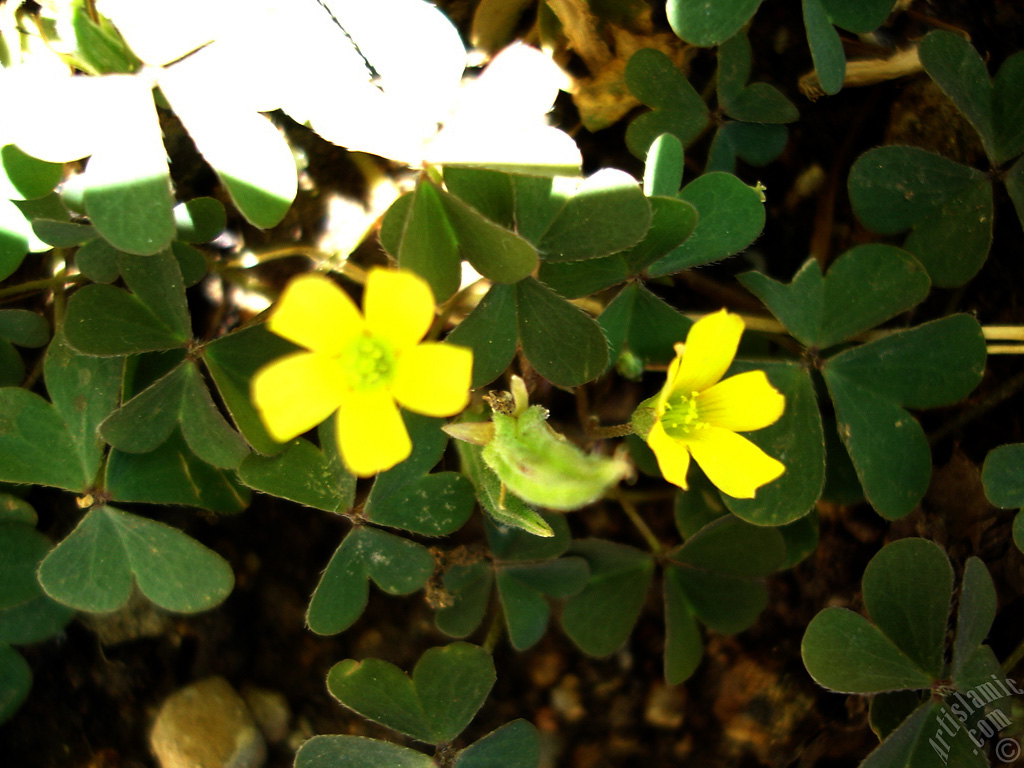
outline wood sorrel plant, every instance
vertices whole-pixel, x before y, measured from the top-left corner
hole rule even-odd
[[[533,768],[541,758],[535,725],[518,718],[468,744],[462,736],[499,678],[491,653],[502,635],[521,652],[545,636],[555,602],[560,629],[587,655],[608,656],[628,642],[657,572],[664,601],[664,678],[675,686],[694,674],[704,653],[700,630],[733,634],[752,626],[768,601],[765,578],[814,551],[828,468],[851,468],[857,491],[888,522],[907,517],[923,499],[932,473],[931,448],[915,411],[956,404],[976,388],[987,364],[984,332],[972,313],[925,309],[932,286],[961,287],[983,267],[991,242],[997,180],[1024,220],[1024,57],[1010,56],[992,80],[972,45],[948,31],[930,32],[920,43],[921,64],[977,131],[990,168],[980,170],[914,147],[872,148],[852,163],[848,184],[853,211],[868,229],[903,242],[860,242],[829,263],[811,257],[786,283],[756,269],[737,278],[773,317],[747,317],[747,329],[772,333],[739,346],[745,318],[715,306],[694,323],[676,287],[689,271],[746,251],[765,228],[765,190],[749,170],[778,158],[800,113],[778,88],[756,80],[746,31],[758,1],[661,2],[678,41],[709,49],[715,80],[699,92],[667,51],[643,46],[625,64],[624,84],[644,109],[626,129],[625,143],[643,165],[643,180],[608,166],[583,177],[577,145],[543,118],[557,91],[557,70],[540,51],[520,45],[498,55],[463,100],[457,92],[467,58],[459,35],[441,12],[420,0],[298,2],[287,18],[275,2],[220,3],[189,16],[175,3],[65,0],[36,13],[2,4],[0,155],[0,301],[21,303],[0,311],[0,720],[10,718],[29,692],[32,673],[15,647],[53,637],[79,612],[105,613],[124,607],[135,589],[166,610],[187,613],[210,609],[232,592],[233,570],[220,555],[160,519],[169,504],[226,515],[245,511],[255,491],[343,517],[351,523],[312,594],[305,621],[318,636],[342,633],[361,618],[373,584],[390,596],[433,590],[438,634],[453,641],[424,651],[409,674],[383,659],[340,660],[326,678],[330,693],[346,707],[409,738],[413,745],[346,735],[316,735],[298,750],[296,766],[386,765]],[[980,558],[967,559],[951,664],[944,645],[954,575],[938,544],[910,538],[882,549],[863,574],[866,617],[831,607],[812,620],[802,643],[805,667],[820,685],[847,693],[913,692],[874,699],[871,717],[885,740],[866,766],[926,765],[929,720],[949,697],[997,675],[998,659],[983,642],[996,613],[995,586]],[[382,267],[334,252],[266,293],[281,292],[268,315],[202,318],[191,298],[211,284],[251,287],[250,261],[214,242],[247,226],[271,230],[287,216],[299,186],[295,158],[276,109],[336,144],[419,167],[415,184],[389,206],[379,226]],[[835,27],[862,34],[883,24],[894,3],[803,0],[802,11],[820,92],[840,91],[846,60]],[[179,122],[217,178],[216,198],[185,199],[172,182],[161,135]],[[983,478],[993,504],[1024,506],[1020,444],[993,450]],[[56,544],[38,529],[32,486],[60,488],[75,496],[80,516],[44,526],[70,532]],[[582,535],[592,504],[621,510],[637,530],[629,542]],[[587,403],[596,382],[628,398],[629,425],[594,424]],[[675,528],[625,487],[636,473],[675,499]],[[337,76],[338,94],[307,88],[294,62],[312,60]],[[576,393],[578,424],[555,412],[555,387]],[[469,557],[449,558],[456,531],[479,542]],[[25,32],[30,16],[54,37]],[[594,23],[613,25],[612,2]],[[312,254],[311,244],[271,251]]]

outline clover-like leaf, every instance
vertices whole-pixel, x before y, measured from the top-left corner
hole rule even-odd
[[[605,368],[608,360],[608,343],[599,325],[587,314],[570,304],[534,278],[526,278],[515,285],[515,299],[519,337],[524,354],[539,374],[556,385],[570,387],[595,379]]]
[[[684,147],[689,146],[709,124],[710,114],[706,105],[684,74],[665,53],[653,48],[636,51],[627,63],[625,74],[626,83],[632,93],[653,111],[638,116],[627,128],[626,143],[632,153],[643,160],[656,137],[666,133],[675,136]]]
[[[979,383],[985,364],[985,347],[981,330],[974,318],[963,314],[943,318],[839,353],[825,362],[822,371],[836,410],[839,433],[849,453],[868,500],[881,515],[895,519],[910,512],[926,491],[931,471],[931,456],[921,425],[903,408],[930,408],[955,402],[968,394]]]
[[[583,590],[566,601],[561,618],[562,627],[572,640],[586,653],[593,656],[606,656],[617,650],[627,639],[639,615],[652,577],[654,563],[649,555],[627,546],[599,539],[585,539],[574,543],[570,552],[586,560],[590,568],[590,580]]]
[[[687,0],[669,0],[666,9],[670,25],[675,33],[685,42],[704,47],[717,45],[730,38],[746,24],[759,7],[761,0],[719,0],[712,4],[696,4]]]
[[[955,287],[963,284],[976,274],[986,259],[992,240],[993,202],[991,184],[984,173],[922,149],[902,146],[887,146],[870,150],[859,157],[851,169],[848,184],[850,199],[858,219],[870,229],[881,234],[895,234],[911,229],[903,247],[925,266],[934,284],[940,287]]]
[[[473,352],[473,366],[471,386],[475,388],[488,384],[504,372],[514,357],[518,344],[518,336],[516,324],[515,289],[509,285],[493,284],[476,308],[448,335],[446,342],[470,348]]]
[[[341,735],[318,735],[304,742],[295,755],[294,768],[336,768],[341,765],[350,768],[378,768],[385,765],[391,768],[435,768],[436,764],[429,756],[406,747],[361,736]]]
[[[39,582],[50,597],[76,609],[93,612],[109,612],[126,605],[132,590],[133,576],[143,594],[166,610],[189,613],[207,609],[222,601],[231,591],[234,581],[230,566],[218,555],[175,528],[108,506],[98,506],[89,511],[72,533],[47,555],[39,567]]]
[[[348,628],[359,618],[366,606],[369,592],[367,580],[371,579],[382,589],[390,594],[399,595],[409,594],[423,587],[434,570],[434,561],[427,549],[420,545],[368,526],[362,526],[349,533],[333,555],[314,592],[307,613],[307,622],[311,630],[322,635],[336,634]]]
[[[540,737],[534,725],[527,720],[519,719],[503,725],[458,753],[454,768],[537,768],[541,754]]]
[[[753,242],[763,229],[765,220],[764,207],[760,193],[729,173],[714,172],[702,175],[686,186],[677,196],[693,205],[698,215],[697,223],[691,235],[678,247],[652,264],[647,271],[653,277],[663,276],[689,268],[719,260],[743,250]]]
[[[361,662],[349,659],[334,665],[328,675],[328,689],[340,702],[365,717],[426,743],[439,744],[452,740],[467,726],[482,705],[495,681],[495,669],[490,654],[478,646],[458,642],[447,646],[431,648],[423,654],[414,668],[411,678],[394,665],[379,659],[368,659]]]
[[[376,524],[399,528],[429,536],[445,535],[459,529],[471,514],[475,501],[472,483],[460,474],[449,471],[431,474],[426,474],[440,460],[449,438],[440,428],[442,420],[403,411],[403,417],[413,445],[411,456],[392,469],[378,475],[364,506],[363,517]]]
[[[344,466],[335,438],[335,415],[321,424],[318,430],[322,450],[303,438],[297,438],[286,445],[285,450],[276,456],[268,457],[251,454],[244,459],[238,469],[239,479],[251,488],[315,508],[342,514],[352,507],[355,494],[356,479]]]
[[[856,334],[874,327],[917,304],[927,296],[931,284],[921,264],[907,252],[883,243],[857,246],[843,254],[830,266],[827,276],[823,276],[817,260],[809,258],[788,286],[757,272],[747,272],[739,277],[740,282],[763,301],[790,333],[805,345],[823,349],[847,340]]]

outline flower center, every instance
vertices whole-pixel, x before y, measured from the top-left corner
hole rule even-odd
[[[387,389],[394,379],[396,367],[396,357],[392,348],[384,339],[368,336],[359,336],[338,354],[338,361],[343,371],[347,383],[353,390],[366,392]]]
[[[695,432],[708,426],[702,421],[697,399],[700,393],[693,391],[689,393],[681,392],[675,393],[669,397],[665,405],[665,410],[660,419],[665,432],[671,437],[677,439],[684,439],[693,436]]]

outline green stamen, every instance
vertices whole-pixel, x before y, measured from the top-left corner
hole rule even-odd
[[[359,391],[373,391],[387,388],[393,382],[395,371],[395,356],[390,344],[379,338],[361,336],[356,339],[339,354],[338,359],[346,377],[346,381],[352,389]]]
[[[697,400],[699,393],[695,391],[688,394],[679,392],[672,395],[666,403],[664,412],[660,420],[666,433],[672,438],[681,439],[692,437],[695,432],[707,426],[702,420]]]

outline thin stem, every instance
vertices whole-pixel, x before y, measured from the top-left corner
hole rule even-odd
[[[648,547],[655,556],[659,556],[663,553],[663,548],[660,542],[641,516],[630,498],[617,489],[613,492],[613,496],[647,543]]]
[[[0,288],[0,300],[19,297],[23,294],[28,294],[65,285],[87,282],[88,278],[81,274],[67,275],[62,272],[52,277],[39,279],[15,285]]]
[[[634,433],[634,429],[632,423],[606,426],[591,426],[588,430],[589,437],[594,440],[610,438],[623,437]]]
[[[482,644],[482,648],[492,655],[499,639],[500,639],[504,626],[504,621],[500,611],[494,611],[492,614],[492,619],[486,636]]]

